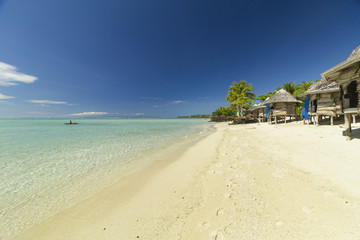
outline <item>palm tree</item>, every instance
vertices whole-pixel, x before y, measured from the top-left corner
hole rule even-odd
[[[298,86],[297,84],[298,90],[298,95],[303,93],[308,90],[313,83],[313,80],[309,80],[308,82],[302,81]]]
[[[224,116],[231,116],[235,113],[234,109],[230,107],[225,107],[223,106],[217,109],[213,112],[212,111],[212,116],[219,116],[217,117]]]
[[[243,80],[239,82],[234,81],[230,87],[228,93],[226,97],[226,101],[230,102],[232,105],[236,106],[237,110],[237,116],[242,118],[243,114],[243,110],[245,106],[250,104],[255,99],[255,95],[256,94],[252,93],[253,89],[251,84],[247,84],[247,82]]]
[[[258,95],[256,99],[257,100],[263,101],[272,96],[277,92],[275,91],[273,92],[269,92],[263,95]]]
[[[298,86],[296,86],[294,81],[292,81],[288,83],[283,83],[283,89],[285,90],[295,97],[299,94],[298,91],[299,93],[298,89],[299,90]]]

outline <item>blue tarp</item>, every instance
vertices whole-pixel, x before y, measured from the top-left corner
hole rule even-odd
[[[301,114],[304,118],[305,120],[309,120],[308,110],[309,106],[310,95],[307,95],[304,105],[303,105]]]
[[[269,117],[269,104],[267,104],[266,107],[266,115],[265,113],[266,117]]]

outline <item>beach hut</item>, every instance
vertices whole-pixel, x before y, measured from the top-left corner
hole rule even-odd
[[[337,82],[329,82],[322,78],[320,81],[313,83],[307,91],[297,97],[301,99],[306,99],[306,97],[309,97],[308,111],[308,115],[313,119],[317,126],[319,126],[319,120],[324,116],[329,116],[331,125],[333,125],[333,121],[335,116],[342,115],[342,102],[341,97],[340,88]]]
[[[256,108],[257,113],[258,117],[258,121],[260,122],[264,122],[264,121],[266,117],[266,104],[264,102],[270,98],[267,98],[266,100],[259,104]]]
[[[247,116],[254,118],[258,118],[258,114],[257,109],[256,107],[260,104],[255,104],[251,106],[247,111]]]
[[[330,69],[321,74],[322,78],[327,81],[332,82],[336,82],[340,87],[340,93],[342,101],[342,105],[345,121],[345,125],[347,140],[351,140],[351,117],[359,114],[360,110],[360,102],[359,104],[360,96],[359,97],[360,89],[360,46],[358,46],[350,55],[344,62],[342,62]]]
[[[249,116],[256,119],[260,122],[263,122],[265,117],[265,108],[266,106],[261,103],[259,104],[255,104],[251,106],[248,110],[248,116]]]
[[[267,106],[266,108],[270,110],[268,118],[268,122],[270,123],[272,122],[272,118],[274,118],[275,122],[276,125],[278,120],[279,119],[283,118],[285,123],[286,123],[287,116],[288,117],[292,118],[297,116],[296,109],[297,104],[302,102],[294,98],[290,93],[283,89],[278,90],[273,96],[263,102],[264,105]]]

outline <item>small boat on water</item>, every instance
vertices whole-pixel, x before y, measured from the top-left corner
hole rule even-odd
[[[70,120],[67,124],[66,122],[65,125],[68,125],[79,124],[75,122]]]

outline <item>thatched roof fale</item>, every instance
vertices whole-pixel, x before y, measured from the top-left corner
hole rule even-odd
[[[282,89],[278,90],[273,96],[263,102],[263,104],[278,103],[298,103],[302,102],[298,100],[288,92],[286,90]]]
[[[248,110],[248,111],[252,111],[256,110],[259,104],[255,104],[251,106]]]
[[[308,90],[298,96],[300,98],[304,98],[308,95],[314,94],[325,93],[337,92],[341,90],[340,89],[338,83],[334,82],[329,82],[324,79],[321,79],[321,80],[312,84]]]

